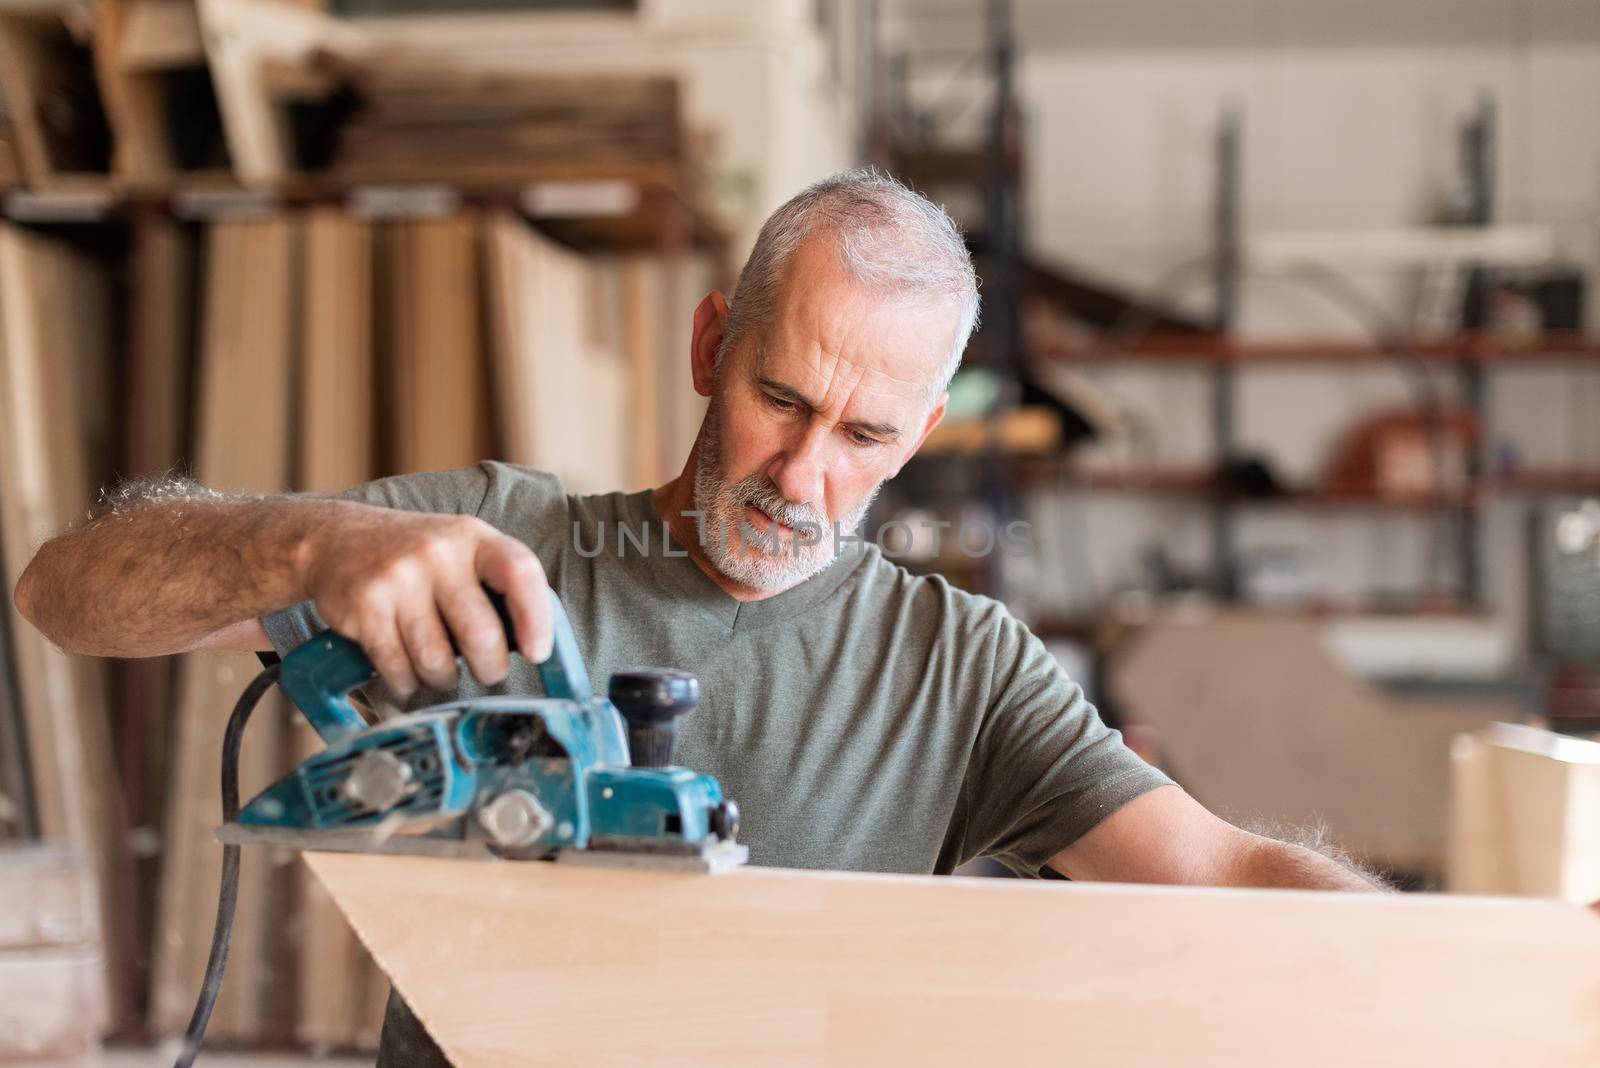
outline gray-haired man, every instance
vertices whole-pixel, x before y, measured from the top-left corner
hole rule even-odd
[[[887,177],[852,171],[811,186],[768,219],[729,303],[713,292],[696,307],[689,357],[695,388],[711,401],[696,443],[678,478],[650,492],[572,497],[548,474],[500,464],[381,480],[334,498],[225,496],[193,487],[126,495],[107,514],[44,545],[15,592],[21,612],[66,649],[106,656],[144,656],[199,649],[288,650],[326,622],[366,647],[393,697],[414,705],[487,690],[536,691],[529,661],[512,661],[481,584],[506,593],[526,656],[541,660],[551,643],[546,584],[563,597],[595,679],[639,662],[676,666],[702,676],[704,704],[682,727],[680,760],[718,777],[744,810],[743,839],[760,865],[945,873],[973,857],[994,856],[1020,874],[1078,879],[1371,890],[1363,876],[1309,850],[1249,834],[1219,819],[1126,749],[1038,641],[999,604],[908,573],[859,540],[846,542],[880,485],[898,472],[944,415],[946,386],[977,319],[977,281],[959,233],[940,209]],[[399,1000],[392,1000],[381,1064],[433,1063],[439,1056]],[[462,647],[473,678],[459,678],[446,632]]]

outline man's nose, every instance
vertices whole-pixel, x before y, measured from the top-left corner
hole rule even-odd
[[[767,472],[784,497],[791,502],[816,504],[820,508],[824,497],[825,454],[828,437],[827,427],[810,423],[793,439],[788,448],[779,453]]]

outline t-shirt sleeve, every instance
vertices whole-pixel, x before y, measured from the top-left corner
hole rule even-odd
[[[481,464],[466,468],[395,476],[361,484],[333,495],[338,498],[394,509],[445,514],[478,514],[483,507],[492,480],[497,477],[496,465]],[[262,617],[262,622],[276,650],[281,656],[327,628],[309,600]]]
[[[993,665],[992,698],[979,732],[968,777],[967,850],[970,855],[993,857],[1023,877],[1038,877],[1053,857],[1123,805],[1151,789],[1172,783],[1166,775],[1141,759],[1123,743],[1120,732],[1106,726],[1077,683],[1072,681],[1039,639],[1001,609]]]

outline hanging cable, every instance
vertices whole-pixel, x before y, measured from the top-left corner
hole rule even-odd
[[[220,990],[227,958],[237,900],[240,857],[240,847],[236,844],[224,844],[218,906],[211,947],[201,988],[175,1068],[190,1068],[197,1056]],[[224,738],[221,772],[221,806],[224,825],[234,822],[239,813],[238,768],[243,732],[251,714],[265,692],[279,679],[281,664],[273,664],[258,674],[239,697],[228,722]]]

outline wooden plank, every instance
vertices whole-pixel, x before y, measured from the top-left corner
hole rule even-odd
[[[269,492],[285,489],[289,481],[289,422],[293,226],[287,218],[215,222],[207,233],[195,465],[198,480],[217,489]],[[200,983],[210,939],[222,850],[211,836],[221,816],[217,768],[228,709],[260,665],[249,654],[198,654],[185,657],[180,672],[180,696],[163,868],[161,908],[151,1002],[151,1027],[159,1033],[175,1033],[184,1028]],[[262,1037],[269,978],[262,968],[272,907],[267,857],[260,852],[244,857],[230,962],[210,1031],[217,1038],[252,1042]],[[280,764],[283,711],[278,694],[265,697],[245,737],[240,772],[245,797],[272,781]]]
[[[306,857],[456,1068],[552,1064],[942,1064],[1059,1062],[1065,1050],[1086,1063],[1165,1065],[1204,1057],[1217,1064],[1347,1065],[1354,1063],[1590,1065],[1600,1052],[1600,923],[1583,909],[1553,903],[1413,896],[1158,888],[748,869],[714,877],[592,869],[564,865],[315,854]]]
[[[1476,734],[1459,736],[1451,747],[1452,797],[1450,887],[1461,892],[1548,895],[1576,903],[1600,902],[1600,742],[1565,736],[1522,725],[1497,723]]]
[[[670,478],[669,466],[675,459],[663,456],[663,419],[659,400],[662,377],[672,369],[662,366],[663,339],[659,335],[659,296],[651,285],[649,264],[644,257],[630,256],[621,261],[622,342],[631,381],[630,409],[633,434],[630,480],[637,487],[655,487]]]
[[[627,363],[621,353],[597,344],[595,337],[595,282],[586,260],[546,239],[509,212],[494,217],[488,228],[487,242],[494,393],[505,459],[556,473],[570,492],[595,493],[620,489],[629,482],[632,402]],[[621,307],[609,307],[603,314],[620,317]]]
[[[133,222],[128,305],[128,340],[121,407],[121,441],[116,453],[116,471],[128,476],[151,476],[177,468],[185,457],[192,352],[193,244],[183,226],[161,212],[141,212]],[[160,827],[166,795],[168,750],[176,658],[161,657],[113,661],[111,667],[118,701],[113,732],[129,827],[142,835]],[[133,869],[120,894],[123,947],[139,963],[132,977],[136,991],[147,990],[160,870],[160,855],[146,852],[129,859]]]
[[[299,377],[297,489],[332,493],[376,476],[372,318],[372,234],[370,225],[333,208],[308,212],[306,227],[301,373]],[[297,918],[292,928],[298,932],[298,992],[295,1026],[296,1040],[318,1049],[356,1046],[362,1029],[374,1030],[382,1017],[371,1018],[363,993],[374,980],[375,969],[339,911],[316,880],[301,873]],[[291,729],[291,748],[297,760],[321,751],[326,745],[308,724],[296,716]]]
[[[490,453],[490,426],[478,288],[478,214],[466,212],[447,218],[414,220],[395,224],[389,242],[387,312],[391,321],[389,355],[388,464],[395,471],[406,472],[467,466]]]
[[[535,254],[524,222],[512,212],[494,212],[485,223],[485,274],[494,405],[500,456],[512,462],[536,467],[540,450],[538,433],[542,424],[534,356],[540,332],[545,328],[529,295],[539,287]]]
[[[190,409],[194,307],[194,246],[183,225],[164,215],[152,212],[141,215],[135,222],[130,312],[131,350],[136,366],[129,378],[123,464],[130,476],[161,473],[182,460],[185,450]]]
[[[96,350],[103,358],[108,317],[106,281],[95,266],[61,243],[0,223],[0,481],[7,489],[0,516],[4,586],[9,591],[37,545],[74,518],[90,498],[89,465],[79,387],[85,363]],[[11,629],[40,835],[70,843],[94,864],[100,909],[109,917],[122,855],[115,771],[112,767],[104,661],[65,654],[18,615],[11,616]],[[3,611],[16,612],[8,596]]]

